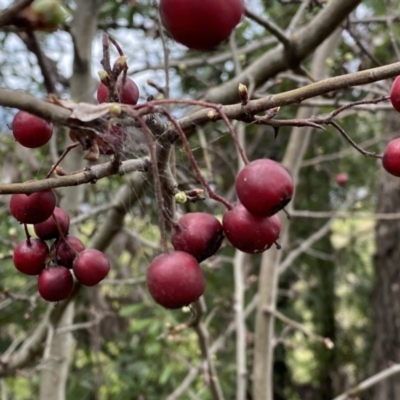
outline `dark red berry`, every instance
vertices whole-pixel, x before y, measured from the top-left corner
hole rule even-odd
[[[185,251],[193,256],[200,262],[216,253],[220,246],[224,237],[222,225],[213,215],[201,212],[196,212],[183,215],[174,226],[171,236],[172,243],[175,250]]]
[[[120,99],[120,103],[125,104],[132,105],[136,105],[138,101],[139,97],[139,90],[135,82],[131,79],[127,77],[125,81],[125,85],[121,89],[122,83],[122,76],[120,75],[117,80],[117,89]],[[107,102],[108,92],[108,88],[102,83],[100,83],[97,92],[97,98],[99,103]]]
[[[347,183],[349,179],[349,177],[347,173],[340,173],[336,175],[336,183],[341,186],[345,186]]]
[[[394,109],[400,112],[400,76],[398,76],[394,81],[391,87],[390,95],[390,99],[393,107]]]
[[[281,226],[280,217],[276,214],[270,217],[257,217],[248,212],[246,208],[241,204],[237,204],[232,209],[225,212],[223,218],[223,229],[228,239],[234,247],[246,253],[252,254],[255,253],[261,253],[270,248],[276,242],[279,237]]]
[[[42,146],[48,142],[52,136],[53,132],[53,128],[51,124],[44,120],[36,116],[20,110],[15,114],[12,125],[12,130],[15,140],[25,147],[30,148],[37,148]]]
[[[188,305],[198,299],[204,293],[205,283],[203,273],[196,259],[190,254],[180,251],[176,251],[165,254],[162,254],[156,257],[151,263],[147,272],[147,283],[150,294],[157,303],[168,309],[176,309]]]
[[[280,210],[291,200],[294,190],[294,186],[292,178],[287,170],[280,164],[270,159],[258,159],[248,164],[238,173],[235,183],[236,192],[240,201],[249,212],[260,217],[270,216],[276,213]]]
[[[34,230],[37,236],[43,240],[55,239],[59,237],[59,233],[56,222],[55,223],[54,217],[56,218],[60,226],[62,232],[65,236],[68,234],[70,222],[70,219],[66,211],[58,207],[54,209],[53,215],[43,222],[34,225]]]
[[[385,170],[391,174],[395,176],[400,177],[400,138],[397,138],[390,141],[387,145],[384,151],[382,160],[382,164]],[[399,84],[400,86],[400,81]]]
[[[57,265],[51,265],[49,268],[42,270],[38,278],[38,290],[42,298],[48,301],[52,302],[56,302],[64,300],[68,298],[72,292],[73,288],[73,278],[71,273],[69,269],[65,267]]]
[[[56,198],[52,190],[44,190],[39,192],[33,193],[28,195],[24,194],[13,194],[11,197],[9,206],[11,214],[21,223],[32,224],[36,224],[46,220],[53,214],[56,204]]]
[[[44,269],[45,265],[49,252],[47,244],[43,241],[34,237],[29,240],[24,240],[19,243],[14,250],[13,255],[13,262],[15,267],[21,272],[28,275],[37,275]]]
[[[244,4],[242,0],[161,0],[159,5],[162,21],[165,27],[169,32],[174,40],[192,49],[203,50],[212,49],[229,37],[232,31],[240,21],[244,12]]]
[[[105,278],[108,274],[111,268],[110,263],[108,259],[104,253],[96,249],[88,249],[83,251],[78,255],[73,264],[73,269],[75,276],[79,282],[86,286],[93,286],[97,284]]]
[[[52,250],[56,249],[56,257],[57,263],[68,268],[72,268],[74,261],[78,254],[85,250],[85,246],[80,239],[74,236],[69,235],[65,237],[65,241],[61,238],[52,244],[51,249]]]

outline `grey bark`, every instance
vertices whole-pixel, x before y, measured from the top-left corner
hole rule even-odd
[[[321,12],[306,25],[289,36],[290,45],[285,48],[281,43],[270,50],[235,77],[226,83],[215,88],[210,89],[205,96],[206,101],[214,103],[234,103],[238,101],[237,89],[240,82],[249,86],[254,84],[256,88],[278,73],[291,68],[297,68],[303,60],[312,54],[318,46],[338,28],[343,21],[356,6],[360,4],[361,0],[330,0]]]
[[[93,102],[94,82],[91,73],[92,44],[97,28],[97,12],[102,4],[101,0],[76,0],[76,10],[71,30],[74,46],[73,74],[70,81],[71,85],[71,98],[76,101]],[[66,388],[73,337],[71,332],[50,336],[45,351],[46,359],[43,360],[43,370],[41,375],[40,392],[40,400],[66,400]],[[63,197],[61,206],[72,216],[76,213],[83,197],[84,185],[63,189]],[[52,335],[57,329],[65,326],[72,325],[74,317],[75,301],[70,301],[61,318],[51,323],[48,335]],[[82,151],[76,149],[69,154],[64,163],[66,170],[76,170],[82,168],[84,164]],[[70,234],[77,234],[72,228]]]
[[[400,229],[398,221],[380,220],[376,223],[375,233],[376,251],[374,257],[375,278],[372,304],[373,308],[372,325],[372,331],[374,336],[372,357],[373,363],[373,373],[377,373],[387,368],[393,363],[400,363],[400,270],[399,266],[400,256]],[[377,194],[377,203],[376,212],[383,213],[400,212],[400,180],[381,169]],[[372,400],[400,399],[400,379],[396,376],[381,382],[373,388]],[[391,132],[397,130],[400,122],[400,118],[398,113],[393,112],[386,117],[386,131]]]
[[[253,400],[273,400],[273,367],[274,351],[273,344],[275,324],[273,314],[264,313],[264,308],[275,309],[276,303],[276,294],[278,286],[278,267],[282,252],[274,248],[263,254],[259,279],[259,302],[256,315],[255,340],[253,370]],[[288,146],[282,163],[291,171],[293,177],[296,182],[300,164],[307,148],[312,129],[295,127],[292,131]],[[339,43],[341,35],[341,30],[337,30],[317,51],[313,59],[312,72],[316,79],[322,79],[328,71],[325,60]],[[287,218],[282,218],[281,243],[283,249],[286,243],[289,225]],[[301,108],[298,113],[297,118],[307,118],[313,114],[316,110]]]

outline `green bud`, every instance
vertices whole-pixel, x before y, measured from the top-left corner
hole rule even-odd
[[[175,197],[175,199],[176,203],[181,204],[185,203],[187,201],[187,197],[185,193],[181,191],[181,192],[176,193],[174,197]]]
[[[32,5],[32,9],[39,14],[43,16],[43,17],[47,22],[55,25],[62,24],[68,18],[69,14],[59,0],[35,0]]]

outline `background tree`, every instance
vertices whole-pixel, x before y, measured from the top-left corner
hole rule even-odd
[[[0,391],[3,399],[239,399],[346,399],[353,386],[371,376],[360,388],[364,390],[377,383],[371,392],[361,392],[359,398],[396,398],[397,379],[388,377],[400,370],[398,362],[396,276],[397,179],[384,171],[374,153],[381,154],[387,141],[396,136],[396,114],[387,99],[393,77],[400,75],[397,3],[350,0],[285,2],[247,1],[245,16],[230,38],[213,51],[190,50],[172,40],[160,24],[157,2],[145,1],[63,1],[70,17],[56,27],[45,25],[37,15],[25,12],[33,1],[0,2],[0,109],[1,195],[0,346]],[[244,164],[218,109],[230,120],[249,160],[267,157],[282,162],[291,172],[296,184],[296,196],[287,208],[291,220],[282,215],[281,250],[274,247],[261,255],[247,255],[235,249],[225,240],[217,255],[202,262],[206,285],[205,295],[189,309],[170,311],[156,305],[146,289],[145,274],[153,258],[161,252],[160,213],[145,127],[138,122],[146,120],[157,140],[157,156],[162,195],[176,216],[192,211],[206,211],[222,219],[224,206],[206,196],[206,200],[175,205],[171,180],[176,180],[180,192],[202,187],[176,128],[158,137],[168,124],[165,111],[171,113],[184,131],[205,181],[229,202],[235,202],[234,178]],[[59,203],[72,216],[72,232],[89,247],[105,251],[112,262],[111,274],[99,285],[90,289],[77,286],[69,300],[49,305],[37,294],[36,278],[17,273],[12,262],[12,250],[25,234],[8,211],[9,194],[36,191],[45,187],[55,188]],[[72,139],[90,128],[102,133],[110,119],[108,108],[90,108],[86,103],[96,104],[97,70],[104,70],[108,51],[112,66],[120,54],[103,33],[107,32],[127,57],[128,74],[140,88],[139,106],[115,108],[115,117],[129,133],[123,149],[113,156],[101,156],[97,162],[84,160],[87,151],[75,147],[60,163],[59,177],[44,179]],[[47,146],[30,151],[14,141],[9,128],[17,108],[54,122],[57,131]],[[247,86],[249,101],[237,92],[240,83]],[[226,105],[220,109],[205,108],[201,101]],[[347,173],[348,181],[336,180],[338,173]],[[187,99],[178,104],[162,100]]]

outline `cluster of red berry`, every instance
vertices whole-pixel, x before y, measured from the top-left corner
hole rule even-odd
[[[175,251],[162,254],[155,258],[150,265],[147,274],[147,282],[150,293],[156,302],[164,307],[174,309],[188,305],[199,298],[203,294],[205,286],[204,277],[199,263],[217,252],[225,235],[234,247],[244,252],[252,254],[265,252],[278,240],[281,228],[281,222],[277,214],[292,198],[294,187],[292,179],[287,170],[281,164],[269,159],[259,159],[250,163],[242,169],[236,177],[235,186],[239,202],[226,211],[223,216],[222,225],[214,215],[200,212],[184,214],[173,226],[171,237],[171,241]]]
[[[85,249],[84,245],[77,237],[69,235],[70,219],[66,211],[56,206],[56,196],[52,190],[43,190],[32,194],[12,194],[9,205],[10,211],[16,220],[25,225],[32,224],[37,238],[32,238],[26,229],[27,238],[17,245],[13,253],[13,261],[16,268],[21,272],[28,275],[38,275],[38,291],[43,298],[48,301],[60,301],[69,297],[73,289],[73,282],[72,269],[77,280],[85,286],[94,286],[107,276],[110,269],[110,262],[103,253],[95,249]],[[25,147],[36,148],[46,144],[50,139],[53,133],[52,125],[38,117],[22,111],[18,111],[13,120],[12,129],[15,140]],[[46,242],[48,239],[53,241],[50,248]]]
[[[395,138],[388,143],[384,151],[382,160],[382,164],[386,171],[395,176],[400,177],[400,138]],[[398,76],[393,83],[391,89],[390,95],[390,99],[394,109],[400,113],[400,76]]]

